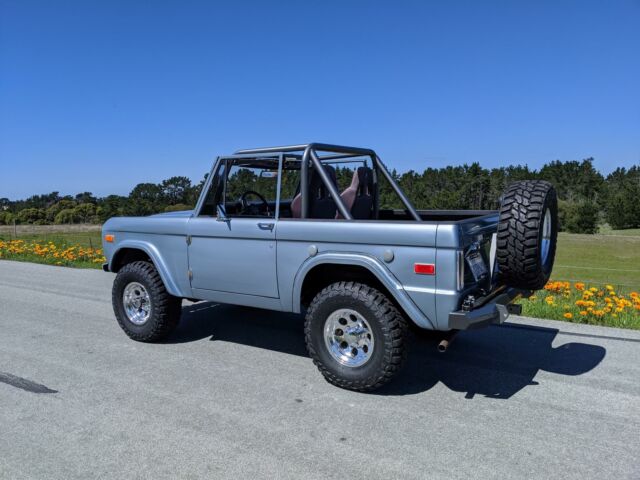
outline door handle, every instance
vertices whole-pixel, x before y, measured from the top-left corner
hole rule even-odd
[[[259,224],[258,222],[258,227],[262,230],[267,230],[272,231],[275,225],[274,223],[264,223],[260,222]]]

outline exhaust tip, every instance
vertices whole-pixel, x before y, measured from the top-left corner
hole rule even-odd
[[[438,352],[442,353],[446,352],[450,345],[452,343],[456,336],[458,332],[457,330],[452,330],[438,343],[437,348]]]
[[[438,352],[443,353],[447,350],[449,345],[449,341],[445,339],[440,342],[437,347]]]

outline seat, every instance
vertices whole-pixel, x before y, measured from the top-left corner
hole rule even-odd
[[[372,195],[373,187],[373,181],[371,168],[366,167],[360,167],[354,171],[350,186],[345,189],[341,195],[342,200],[354,219],[370,219],[373,205],[373,199]],[[338,213],[336,218],[344,218]]]
[[[331,195],[325,186],[319,174],[315,168],[310,169],[309,196],[309,211],[308,218],[323,219],[331,219],[336,218],[336,213],[337,207]],[[301,218],[302,202],[301,194],[299,192],[293,199],[291,203],[292,218]],[[335,169],[329,165],[323,165],[323,167],[333,185],[337,187],[337,182]]]

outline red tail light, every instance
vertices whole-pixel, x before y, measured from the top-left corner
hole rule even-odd
[[[435,275],[435,264],[415,263],[414,266],[414,273],[418,274],[427,275]]]

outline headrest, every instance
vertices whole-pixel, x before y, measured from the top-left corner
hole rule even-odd
[[[358,187],[358,195],[371,195],[373,187],[373,183],[372,172],[370,168],[366,167],[359,167],[354,174],[354,178],[352,180],[352,186]],[[357,182],[355,186],[353,182]]]
[[[310,188],[314,190],[320,189],[323,196],[328,194],[325,186],[321,178],[317,169],[313,168],[310,175]],[[329,165],[322,165],[329,178],[329,180],[333,185],[337,185],[336,174],[335,168]]]

